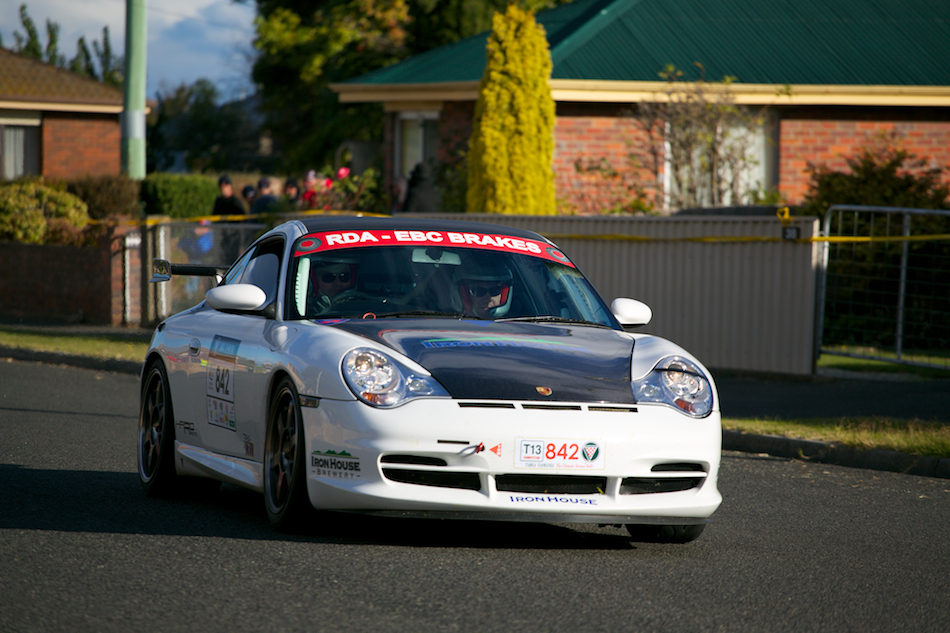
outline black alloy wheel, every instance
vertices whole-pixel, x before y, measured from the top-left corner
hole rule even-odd
[[[303,426],[298,395],[293,382],[285,376],[278,385],[271,403],[265,444],[264,485],[265,505],[270,523],[281,530],[298,529],[310,508],[306,479],[307,469]]]
[[[155,496],[170,493],[176,486],[179,479],[175,471],[174,456],[174,417],[169,386],[165,369],[161,361],[156,360],[151,363],[147,371],[141,396],[137,458],[140,483],[148,494]]]

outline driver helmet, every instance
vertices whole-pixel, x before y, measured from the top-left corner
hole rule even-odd
[[[494,318],[506,316],[511,306],[512,296],[512,274],[506,265],[500,261],[472,261],[468,266],[463,265],[456,269],[453,276],[465,313],[470,314],[475,314],[474,306],[477,300],[487,294],[491,297],[499,296],[499,303],[487,310],[488,316]]]

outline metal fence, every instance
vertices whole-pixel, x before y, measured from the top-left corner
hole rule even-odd
[[[184,310],[201,302],[213,283],[211,278],[183,276],[174,278],[168,283],[149,284],[153,257],[180,263],[196,263],[228,266],[260,235],[268,229],[268,225],[254,222],[226,223],[206,223],[190,221],[175,222],[167,221],[145,227],[142,232],[142,322],[156,322],[165,316]]]
[[[818,346],[820,353],[873,359],[906,364],[950,368],[950,250],[950,211],[866,206],[833,205],[824,218],[823,234],[826,238],[823,254],[825,272],[820,280]]]

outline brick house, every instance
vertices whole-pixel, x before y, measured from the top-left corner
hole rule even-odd
[[[0,48],[0,182],[36,174],[53,179],[67,179],[90,175],[118,175],[121,170],[121,137],[120,116],[123,109],[123,93],[118,89]],[[99,249],[0,242],[0,257],[6,273],[0,277],[0,317],[30,322],[79,322],[116,325],[138,321],[139,251],[125,248],[125,236],[133,227],[110,227],[100,240]]]
[[[8,180],[24,175],[36,174],[51,178],[67,178],[89,175],[118,175],[121,169],[121,138],[120,115],[123,109],[123,95],[120,90],[76,74],[0,48],[0,170],[0,180]]]
[[[770,3],[759,0],[577,0],[536,15],[547,34],[554,66],[550,84],[557,107],[554,166],[559,198],[563,198],[577,188],[576,160],[607,158],[614,166],[625,163],[629,139],[639,133],[632,118],[623,114],[639,103],[657,101],[666,89],[658,74],[669,64],[685,72],[687,81],[700,79],[700,63],[707,81],[736,77],[730,91],[735,103],[753,107],[768,106],[768,117],[755,140],[756,180],[764,190],[777,190],[788,204],[800,203],[808,189],[808,162],[844,169],[845,159],[882,132],[901,135],[904,147],[941,168],[950,163],[950,3],[927,0],[832,0],[822,3]],[[332,86],[342,103],[379,102],[385,109],[384,150],[386,183],[408,177],[415,163],[451,161],[452,151],[468,138],[480,79],[484,70],[487,32]]]

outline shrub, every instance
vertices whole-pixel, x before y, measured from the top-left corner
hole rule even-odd
[[[536,21],[532,12],[523,10],[512,2],[504,14],[495,13],[486,51],[487,60],[475,109],[468,161],[468,181],[466,207],[468,212],[518,214],[555,214],[553,170],[555,107],[548,82],[551,73],[552,63],[544,30]]]
[[[376,195],[378,187],[377,170],[368,167],[362,174],[356,175],[347,167],[342,167],[335,171],[330,166],[325,166],[317,175],[317,182],[314,196],[312,200],[305,208],[316,209],[373,211],[376,207]],[[289,212],[295,209],[284,206],[277,211]]]
[[[47,228],[45,216],[41,210],[30,196],[18,188],[7,186],[0,189],[0,240],[10,240],[19,242],[40,244],[44,240]]]
[[[49,243],[57,243],[80,244],[84,242],[82,234],[89,221],[86,204],[77,197],[67,192],[58,190],[35,181],[23,181],[10,184],[0,188],[0,239],[4,239],[36,244]]]
[[[805,215],[816,215],[823,218],[826,211],[832,204],[842,204],[934,209],[950,209],[950,186],[941,182],[942,168],[929,168],[927,159],[918,159],[906,150],[895,146],[891,141],[882,146],[863,149],[858,155],[845,159],[851,173],[833,171],[822,165],[808,164],[810,175],[809,191],[799,212]]]
[[[144,179],[141,186],[142,199],[145,204],[145,212],[150,215],[165,215],[175,218],[184,218],[210,214],[212,212],[215,198],[219,195],[219,190],[215,179],[207,176],[197,175],[185,175],[161,173],[153,173]]]
[[[109,218],[138,217],[141,197],[141,185],[139,181],[133,180],[126,175],[116,176],[89,176],[66,182],[66,190],[82,199],[87,205],[90,218],[97,220]]]

